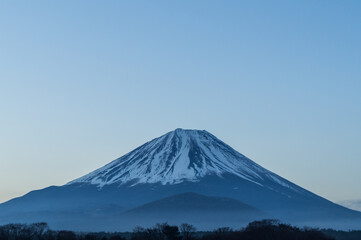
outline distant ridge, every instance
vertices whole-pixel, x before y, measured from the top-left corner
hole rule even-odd
[[[224,212],[242,212],[247,215],[252,214],[265,215],[263,212],[251,206],[230,198],[212,197],[202,195],[190,192],[186,192],[169,197],[154,201],[138,207],[127,211],[128,214],[136,214],[153,213],[166,212],[171,213],[178,212],[182,214],[186,212],[209,212],[210,210],[215,213]]]

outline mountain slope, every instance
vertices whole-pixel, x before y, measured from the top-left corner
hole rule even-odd
[[[99,169],[67,184],[85,183],[94,184],[101,188],[105,185],[118,184],[120,185],[129,183],[133,186],[138,184],[147,183],[175,184],[187,181],[198,181],[208,175],[216,175],[220,177],[224,174],[232,174],[261,186],[269,187],[267,182],[271,182],[291,189],[295,191],[303,191],[303,190],[275,174],[265,169],[232,148],[208,132],[206,131],[177,129],[145,144],[127,154]]]
[[[190,192],[186,192],[169,197],[154,201],[130,210],[125,213],[129,214],[149,214],[164,212],[167,214],[171,213],[172,214],[178,213],[183,214],[187,212],[209,212],[210,210],[216,214],[222,212],[242,212],[246,214],[265,215],[263,212],[249,205],[245,204],[233,199],[228,198],[212,197],[202,195]]]
[[[54,186],[40,190],[31,192],[22,197],[14,199],[0,205],[0,223],[46,221],[54,228],[66,228],[80,230],[96,227],[100,230],[111,225],[112,220],[124,217],[120,212],[129,210],[162,199],[187,192],[191,192],[211,197],[231,198],[266,212],[270,216],[294,223],[299,222],[303,224],[310,222],[316,226],[335,220],[332,224],[321,226],[338,227],[340,221],[349,221],[353,223],[355,219],[361,219],[361,213],[337,205],[298,186],[260,166],[206,131],[176,129],[139,147],[131,152],[98,169],[63,186]],[[133,222],[127,222],[127,227],[135,226],[137,221],[133,218]],[[203,227],[211,226],[211,221],[205,221]],[[114,225],[114,229],[108,230],[120,230],[118,225]]]
[[[126,219],[138,222],[142,226],[150,226],[155,222],[166,222],[178,225],[185,222],[194,224],[198,227],[206,229],[211,227],[216,228],[222,226],[227,226],[238,227],[242,224],[246,224],[250,221],[269,217],[267,214],[251,206],[230,198],[212,197],[189,192],[187,192],[154,201],[127,211],[124,215]]]

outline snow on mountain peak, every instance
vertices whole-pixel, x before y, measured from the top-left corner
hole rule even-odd
[[[111,184],[123,184],[130,183],[134,185],[142,183],[176,184],[185,181],[198,181],[208,175],[216,175],[220,177],[224,174],[232,174],[262,186],[265,181],[270,180],[285,187],[293,188],[287,181],[275,174],[265,169],[232,148],[205,130],[187,130],[179,128],[146,143],[127,154],[96,170],[82,177],[68,183],[68,184],[81,183],[86,183],[95,184],[100,187]]]

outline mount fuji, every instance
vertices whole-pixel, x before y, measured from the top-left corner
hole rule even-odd
[[[129,153],[90,173],[61,186],[52,186],[41,190],[33,191],[21,197],[13,199],[0,205],[0,224],[15,222],[27,223],[45,221],[53,228],[87,231],[104,230],[115,231],[130,230],[137,225],[151,225],[159,221],[174,223],[189,222],[203,229],[224,226],[238,227],[252,220],[263,218],[276,218],[296,224],[304,224],[320,227],[352,228],[361,224],[361,213],[333,203],[302,188],[255,163],[223,142],[207,131],[177,129],[144,144]]]
[[[163,185],[172,185],[181,183],[186,181],[197,182],[207,176],[213,175],[221,178],[223,174],[230,174],[244,179],[259,185],[269,188],[275,184],[298,191],[302,190],[273,173],[265,169],[236,151],[214,136],[206,131],[176,129],[176,130],[166,134],[143,145],[131,152],[101,168],[67,184],[69,185],[82,183],[95,185],[101,188],[107,185],[117,184],[120,185],[129,184],[133,186],[140,184],[151,183],[149,184],[159,183]]]

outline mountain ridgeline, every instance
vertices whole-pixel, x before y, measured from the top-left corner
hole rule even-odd
[[[137,148],[129,153],[90,173],[61,186],[52,186],[41,190],[33,191],[19,198],[13,199],[0,205],[0,224],[15,222],[27,223],[43,221],[47,222],[55,229],[114,231],[130,230],[137,225],[149,226],[157,222],[169,222],[173,224],[189,222],[203,229],[209,229],[220,226],[238,227],[251,221],[263,218],[276,218],[296,224],[322,227],[351,228],[359,226],[361,222],[361,213],[337,205],[298,186],[257,164],[232,148],[207,131],[176,129]]]
[[[86,183],[96,185],[101,188],[106,185],[116,184],[123,185],[128,183],[132,186],[147,183],[176,184],[187,181],[195,182],[199,181],[206,176],[214,175],[220,177],[224,174],[231,174],[249,181],[264,187],[270,188],[275,185],[280,185],[298,191],[303,191],[302,189],[273,173],[263,168],[206,131],[176,129],[176,130],[166,134],[143,145],[131,152],[103,167],[93,172],[71,182],[67,184]]]

